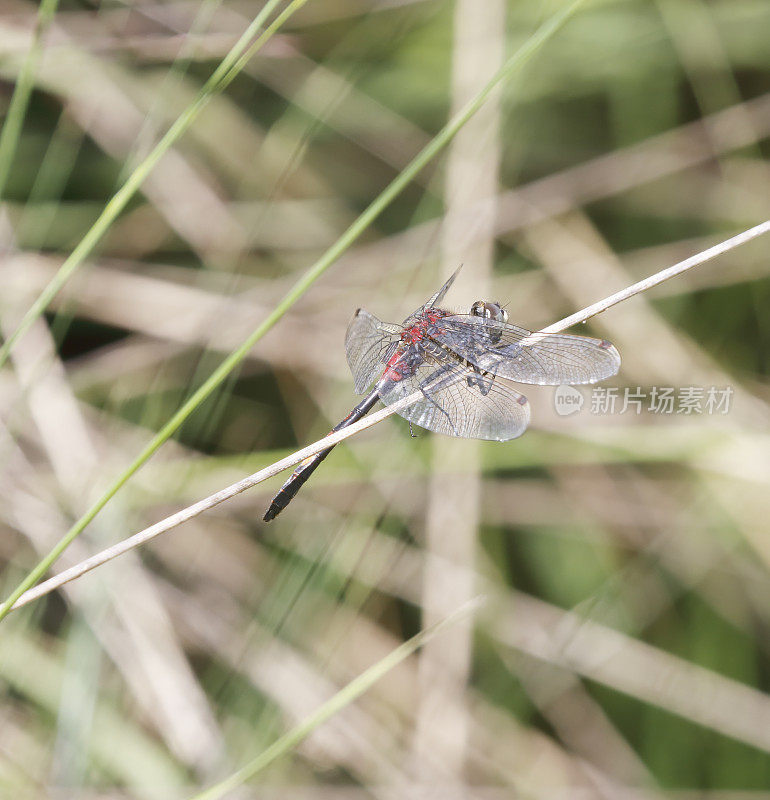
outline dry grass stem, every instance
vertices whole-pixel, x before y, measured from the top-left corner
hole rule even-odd
[[[650,289],[674,277],[754,239],[770,231],[770,220],[761,223],[657,273],[633,284],[625,289],[615,293],[553,324],[542,329],[542,333],[556,333],[583,322],[621,302]]]

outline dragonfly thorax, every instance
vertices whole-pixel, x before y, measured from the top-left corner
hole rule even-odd
[[[405,322],[405,326],[400,336],[401,342],[405,345],[416,344],[425,338],[429,327],[435,325],[440,319],[449,313],[440,309],[431,308],[429,309],[424,309],[418,313],[409,317]]]

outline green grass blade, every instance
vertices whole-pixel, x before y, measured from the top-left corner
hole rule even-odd
[[[0,136],[0,198],[4,197],[6,185],[22,128],[33,86],[36,67],[42,50],[42,38],[44,33],[54,16],[58,5],[58,0],[42,0],[38,13],[35,29],[30,49],[19,73]]]
[[[178,410],[127,468],[86,513],[62,538],[57,544],[29,573],[0,608],[0,620],[7,616],[14,602],[40,579],[61,554],[130,478],[186,420],[194,411],[227,377],[242,361],[253,346],[286,312],[341,254],[345,252],[388,205],[453,137],[481,106],[491,91],[515,70],[523,65],[566,21],[583,1],[578,0],[544,23],[508,60],[484,88],[454,117],[441,130],[374,201],[362,213],[291,289],[266,318],[237,349],[232,352]]]
[[[366,670],[318,708],[316,712],[280,738],[246,765],[221,782],[194,796],[191,800],[214,800],[238,788],[280,757],[288,753],[316,729],[367,691],[386,674],[442,630],[458,622],[476,609],[480,602],[478,598],[466,603],[447,617],[422,631],[392,651],[382,659]]]
[[[99,217],[69,256],[23,317],[17,328],[0,347],[0,367],[2,367],[15,343],[41,315],[58,292],[91,253],[140,187],[158,162],[174,143],[185,133],[208,103],[212,96],[226,88],[254,55],[295,11],[305,4],[308,0],[293,0],[258,37],[249,47],[248,43],[282,0],[269,0],[204,85],[190,106],[181,114],[142,162],[136,167],[113,197],[108,201]]]

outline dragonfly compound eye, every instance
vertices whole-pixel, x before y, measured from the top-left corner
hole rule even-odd
[[[483,301],[475,301],[470,310],[471,315],[483,317],[489,317],[489,313],[486,307],[486,303]]]
[[[478,301],[471,307],[471,314],[489,319],[497,323],[507,323],[508,317],[508,313],[499,303],[490,301]]]

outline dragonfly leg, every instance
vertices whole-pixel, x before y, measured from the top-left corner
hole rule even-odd
[[[426,400],[436,407],[446,418],[448,423],[452,429],[454,435],[460,437],[456,427],[453,422],[450,415],[431,397],[430,397],[423,387],[421,391]]]
[[[472,364],[472,368],[476,375],[467,377],[466,380],[469,387],[476,386],[484,397],[487,395],[491,389],[494,380],[494,376],[490,377],[488,372],[482,372],[479,368]]]
[[[419,388],[425,399],[437,408],[445,417],[455,436],[459,436],[457,429],[450,416],[436,401],[428,392],[425,387],[427,386],[429,390],[435,390],[452,383],[455,379],[452,373],[454,369],[454,365],[448,364],[442,366],[421,384]],[[446,376],[441,380],[442,376]]]

